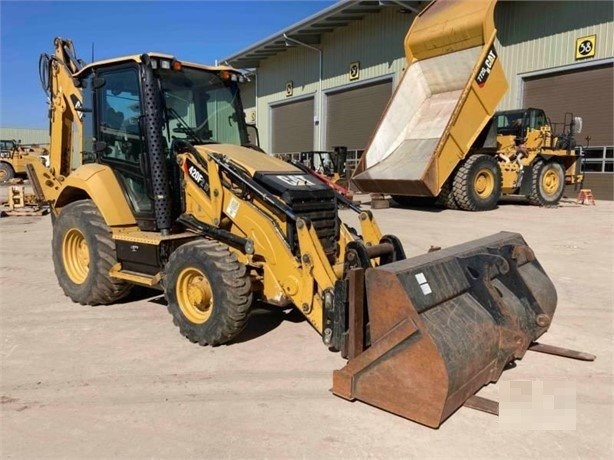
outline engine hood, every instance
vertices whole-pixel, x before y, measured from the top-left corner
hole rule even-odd
[[[288,205],[297,199],[311,199],[316,196],[334,200],[334,191],[329,186],[318,179],[287,162],[269,155],[249,148],[228,144],[209,144],[211,145],[194,146],[200,154],[216,153],[224,155],[232,162],[244,170],[258,183],[263,186],[269,191],[282,198]]]
[[[229,144],[210,144],[204,145],[194,146],[200,154],[218,153],[226,156],[233,162],[245,170],[253,177],[259,172],[269,172],[289,174],[298,173],[303,174],[301,170],[282,160],[250,148]]]

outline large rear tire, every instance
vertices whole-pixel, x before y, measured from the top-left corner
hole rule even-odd
[[[2,162],[0,162],[0,184],[4,184],[8,182],[9,180],[15,177],[15,173],[14,170],[10,164]]]
[[[501,196],[502,181],[502,177],[500,168],[495,157],[485,154],[478,154],[469,157],[463,164],[455,175],[453,185],[454,198],[459,207],[464,210],[471,211],[487,211],[495,208]]]
[[[565,180],[565,176],[563,168],[560,163],[555,161],[545,162],[542,158],[534,163],[532,170],[531,191],[528,197],[530,203],[535,205],[544,206],[554,206],[558,204],[564,192]]]
[[[199,240],[182,245],[169,257],[166,272],[165,293],[169,311],[173,317],[174,324],[178,326],[182,334],[191,341],[204,345],[218,345],[230,341],[240,333],[246,325],[250,306],[252,302],[251,281],[244,265],[238,262],[237,258],[224,245],[208,240]]]
[[[456,202],[454,196],[452,184],[452,180],[448,180],[444,185],[438,197],[438,203],[446,208],[454,210],[458,210],[459,206]]]
[[[112,278],[109,274],[110,269],[117,263],[115,244],[110,231],[92,200],[82,200],[71,203],[64,207],[53,223],[52,254],[56,276],[65,294],[75,302],[85,305],[97,305],[113,303],[128,294],[132,286],[127,282]]]

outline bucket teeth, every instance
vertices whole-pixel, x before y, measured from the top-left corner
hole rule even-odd
[[[348,399],[357,399],[431,427],[436,427],[484,385],[497,380],[507,363],[523,356],[530,344],[547,330],[557,305],[555,288],[520,234],[504,232],[453,247],[367,270],[365,280],[371,346],[333,374],[333,393]]]

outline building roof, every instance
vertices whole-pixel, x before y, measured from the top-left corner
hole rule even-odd
[[[320,44],[322,35],[338,28],[346,26],[352,22],[360,20],[368,14],[376,13],[387,7],[395,7],[410,13],[418,13],[426,6],[427,2],[421,1],[379,0],[381,1],[365,0],[360,1],[352,0],[341,0],[333,5],[252,45],[245,49],[220,60],[238,68],[257,68],[262,61],[287,50],[289,41],[296,40],[311,46]]]

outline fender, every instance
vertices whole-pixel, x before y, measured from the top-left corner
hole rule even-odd
[[[524,167],[521,183],[519,185],[518,194],[523,196],[527,196],[531,193],[532,179],[533,171],[535,160],[529,165]]]
[[[60,208],[74,201],[88,197],[92,199],[102,215],[108,226],[127,226],[136,225],[136,220],[118,181],[112,170],[107,166],[99,164],[87,164],[79,167],[62,182],[61,190],[54,204],[54,208]]]

